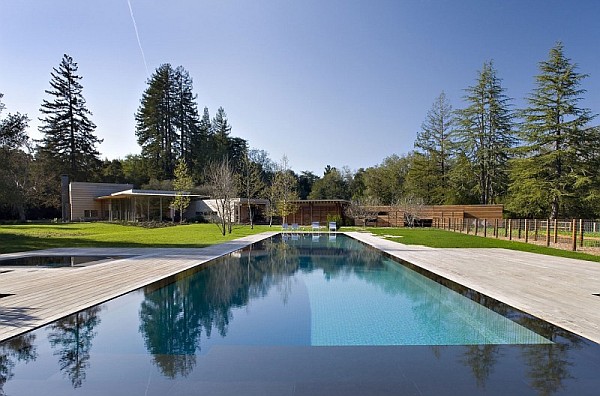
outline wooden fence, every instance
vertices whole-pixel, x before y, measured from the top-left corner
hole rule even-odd
[[[506,239],[564,249],[585,251],[591,253],[600,254],[600,220],[571,219],[567,220],[545,219],[474,219],[470,218],[460,219],[449,217],[434,218],[432,226],[436,228],[486,237]]]

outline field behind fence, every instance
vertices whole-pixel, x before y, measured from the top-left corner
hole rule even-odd
[[[578,251],[594,254],[600,254],[600,220],[571,219],[567,220],[539,219],[491,219],[457,218],[447,217],[449,218],[433,218],[433,227],[446,230],[485,237],[505,239],[569,250]]]

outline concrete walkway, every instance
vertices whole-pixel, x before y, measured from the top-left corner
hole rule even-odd
[[[350,236],[408,262],[421,267],[547,321],[600,343],[600,297],[592,295],[600,292],[600,263],[591,262],[499,249],[437,249],[402,244],[364,233],[348,232]],[[0,340],[6,339],[78,311],[108,300],[236,250],[274,234],[264,233],[201,249],[124,249],[116,248],[62,249],[30,252],[26,255],[62,254],[67,255],[136,255],[129,258],[78,268],[35,269],[23,268],[0,274],[0,295],[8,295],[0,299]]]
[[[346,234],[393,256],[409,262],[509,305],[551,323],[596,342],[600,344],[600,296],[593,295],[600,292],[600,263],[501,249],[480,249],[476,248],[452,249],[426,248],[422,246],[406,245],[393,241],[364,233],[350,232]]]
[[[0,298],[0,341],[49,323],[65,316],[106,301],[239,249],[277,233],[268,232],[242,238],[221,244],[199,249],[181,248],[64,248],[43,250],[17,254],[4,254],[3,258],[16,256],[71,255],[129,255],[133,257],[76,268],[15,268],[6,273],[7,268],[0,268],[0,295],[9,295]]]

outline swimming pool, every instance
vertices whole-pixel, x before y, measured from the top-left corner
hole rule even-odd
[[[464,394],[594,394],[599,387],[600,349],[596,344],[433,275],[415,271],[348,237],[323,235],[289,235],[268,239],[203,266],[60,320],[42,328],[0,344],[0,384],[7,395],[116,394],[180,395],[189,394],[345,394],[402,394],[413,395]]]

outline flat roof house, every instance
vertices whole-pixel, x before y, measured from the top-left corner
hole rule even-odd
[[[80,182],[70,182],[69,187],[69,216],[68,221],[108,220],[141,221],[162,220],[166,218],[173,219],[176,215],[175,210],[169,206],[177,192],[161,190],[145,190],[133,189],[133,185],[127,184],[94,183]],[[200,195],[184,193],[193,199],[201,199]]]

